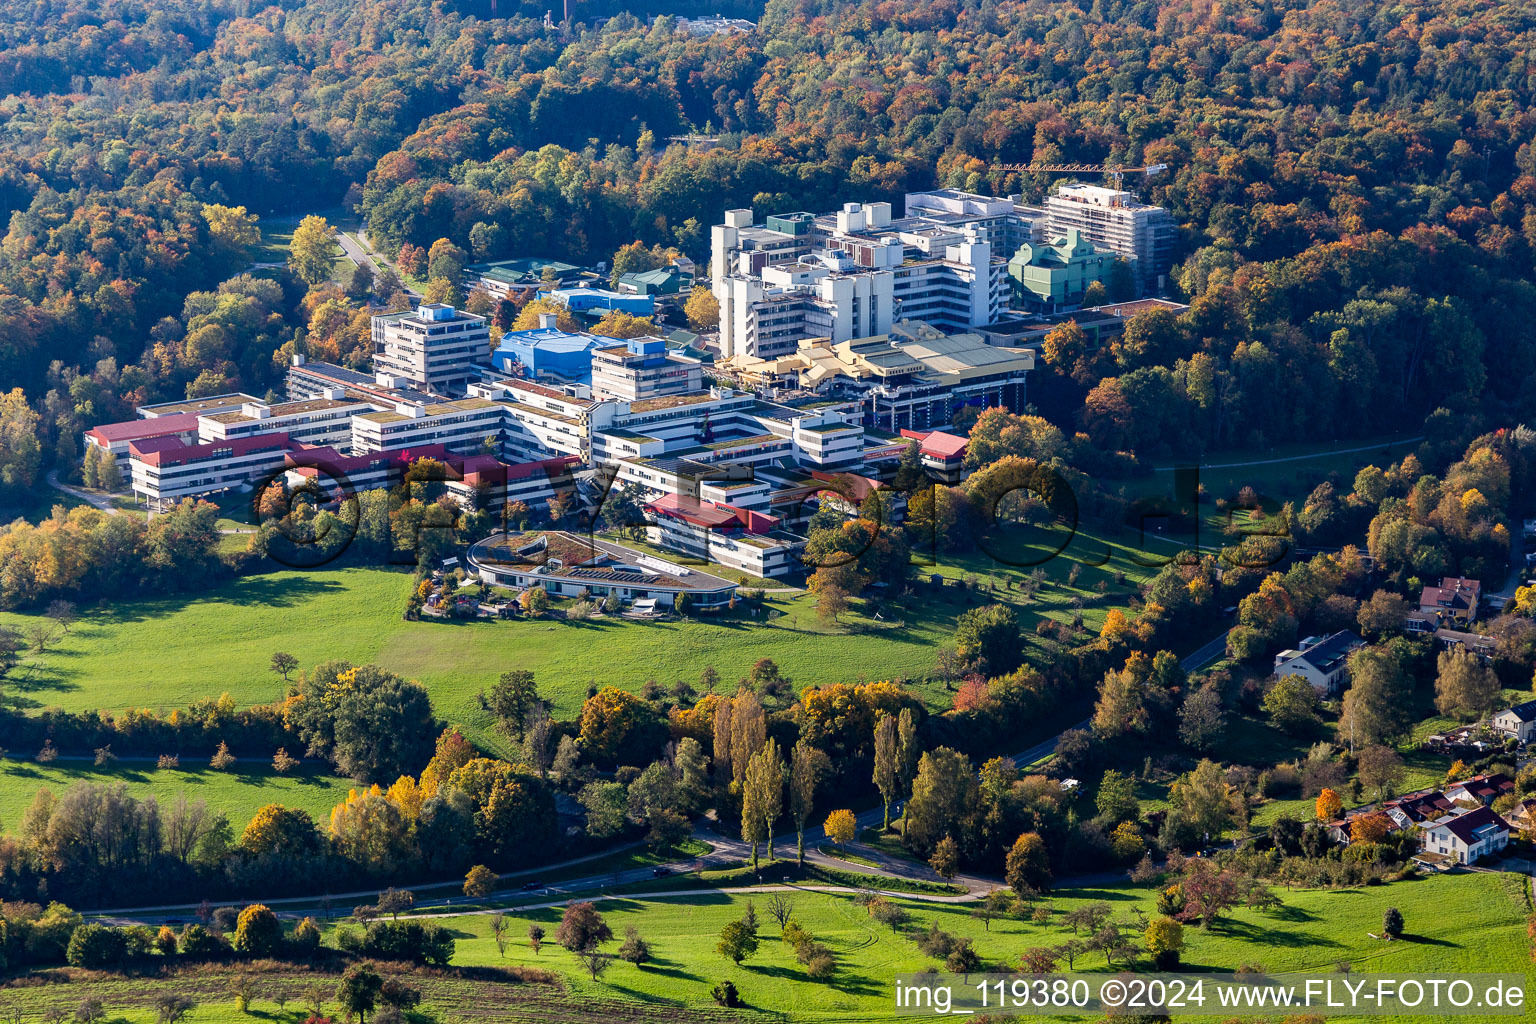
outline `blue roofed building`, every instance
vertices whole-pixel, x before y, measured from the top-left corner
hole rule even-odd
[[[636,316],[648,317],[654,314],[654,299],[652,295],[626,294],[606,289],[582,287],[556,289],[540,293],[564,306],[574,313],[589,313],[600,315],[616,310]]]
[[[568,382],[586,382],[591,376],[592,350],[600,345],[612,345],[614,340],[581,333],[564,332],[555,326],[554,314],[544,314],[541,318],[541,326],[530,330],[506,332],[492,355],[493,368],[505,373],[519,373],[533,379],[557,379]]]

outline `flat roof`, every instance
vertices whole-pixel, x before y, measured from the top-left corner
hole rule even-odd
[[[98,425],[86,432],[107,442],[129,441],[182,433],[196,433],[198,416],[192,413],[176,413],[150,418]]]
[[[219,410],[251,402],[262,402],[261,398],[241,392],[235,392],[182,401],[174,401],[141,406],[137,408],[141,417],[150,414],[156,418],[179,413],[196,413]]]
[[[499,567],[549,580],[583,585],[621,584],[635,588],[707,593],[735,589],[736,584],[692,567],[679,566],[663,558],[599,539],[558,531],[541,531],[517,535],[497,534],[472,546],[469,553],[471,560],[494,571]],[[550,558],[562,563],[541,573],[530,572],[546,565]]]
[[[589,349],[601,341],[609,340],[581,332],[566,332],[558,329],[542,328],[535,328],[522,331],[508,332],[503,335],[498,351],[504,348],[510,349],[513,343],[520,343],[541,351],[554,352],[581,352]]]
[[[630,403],[630,412],[646,412],[697,404],[716,400],[715,396],[707,392],[696,392],[687,394],[670,396],[663,396],[636,401]]]
[[[354,400],[318,399],[309,399],[276,404],[267,407],[273,416],[295,415],[327,409],[353,407],[366,403]],[[241,411],[231,411],[209,415],[203,418],[222,423],[230,423],[246,421],[257,421],[258,417],[251,416]]]
[[[425,406],[425,415],[423,419],[460,412],[470,412],[498,407],[497,403],[487,399],[477,398],[467,398],[459,400],[439,403]],[[366,413],[359,414],[358,418],[364,419],[383,424],[410,420],[414,418],[393,410],[377,410]]]

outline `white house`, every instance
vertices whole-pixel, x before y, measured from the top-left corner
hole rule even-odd
[[[1504,849],[1508,842],[1511,829],[1508,823],[1490,808],[1480,807],[1462,813],[1444,817],[1423,827],[1422,849],[1427,852],[1443,855],[1461,864],[1472,864],[1483,857]]]
[[[1302,641],[1300,648],[1285,650],[1276,655],[1274,663],[1274,675],[1280,679],[1293,674],[1303,677],[1323,696],[1333,695],[1341,687],[1347,673],[1347,659],[1350,653],[1364,645],[1364,641],[1351,631],[1340,631],[1325,638],[1312,637]]]
[[[1495,714],[1492,719],[1492,724],[1495,729],[1507,736],[1512,737],[1522,743],[1527,743],[1536,733],[1536,701],[1528,701]]]

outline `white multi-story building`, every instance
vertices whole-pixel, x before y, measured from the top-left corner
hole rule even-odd
[[[500,447],[503,414],[502,405],[476,396],[454,401],[435,404],[403,403],[391,410],[377,410],[352,416],[351,447],[354,454],[438,444],[457,454],[466,454],[479,450],[489,437]]]
[[[649,521],[647,536],[651,543],[693,558],[722,565],[763,578],[785,575],[802,567],[798,555],[805,549],[805,539],[780,530],[777,517],[725,504],[673,494],[656,499],[645,506]]]
[[[372,317],[373,361],[374,369],[415,387],[445,395],[460,395],[476,375],[476,367],[490,365],[490,338],[488,325],[484,317],[458,311],[454,307],[439,303],[425,303],[415,310]]]
[[[597,397],[629,402],[699,392],[703,386],[702,367],[698,360],[667,353],[664,339],[652,337],[632,338],[622,344],[594,349],[591,354],[592,390]]]
[[[270,405],[257,401],[245,403],[239,409],[200,416],[198,420],[198,434],[201,441],[207,443],[276,432],[286,433],[292,440],[314,445],[350,446],[352,434],[352,416],[369,412],[375,407],[367,402],[346,398],[343,388],[332,388],[323,397]]]
[[[1090,184],[1064,184],[1046,200],[1047,231],[1051,237],[1066,237],[1069,231],[1076,230],[1098,247],[1111,250],[1130,263],[1141,292],[1160,290],[1165,276],[1171,269],[1178,228],[1166,209],[1143,203],[1132,193]]]
[[[304,447],[282,433],[268,433],[227,441],[190,445],[173,436],[163,436],[132,442],[130,446],[131,487],[136,497],[158,509],[188,497],[198,497],[223,491],[243,491],[258,483],[281,475],[286,456]]]
[[[575,384],[556,387],[518,379],[472,385],[471,395],[494,400],[502,412],[502,451],[511,458],[531,459],[554,455],[574,455],[586,462],[590,456],[594,421],[603,422],[610,416],[613,403],[593,398],[590,385]]]
[[[1018,217],[1011,200],[992,200],[960,192],[910,195],[918,215],[892,220],[890,203],[848,204],[838,213],[815,217],[801,213],[768,218],[766,227],[751,227],[751,210],[731,210],[712,233],[712,290],[720,304],[720,343],[722,356],[771,358],[791,352],[802,337],[829,337],[836,341],[882,333],[901,320],[914,318],[952,331],[981,326],[996,320],[1007,307],[1006,242],[1031,237],[1034,226]]]

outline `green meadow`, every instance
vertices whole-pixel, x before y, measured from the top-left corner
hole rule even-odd
[[[772,658],[797,685],[907,679],[933,707],[948,707],[950,697],[943,684],[929,679],[939,650],[951,641],[956,621],[967,610],[997,600],[1015,605],[1025,629],[1027,655],[1049,656],[1032,633],[1040,616],[1067,622],[1081,614],[1085,629],[1096,631],[1107,609],[1125,602],[1151,570],[1135,565],[1129,546],[1083,533],[1053,559],[1054,544],[1037,540],[1005,551],[1011,565],[979,552],[915,566],[917,595],[884,608],[878,620],[857,609],[831,624],[818,617],[812,594],[770,595],[759,619],[708,619],[653,623],[605,618],[577,624],[556,620],[405,621],[401,616],[413,579],[406,570],[357,567],[275,572],[243,577],[202,592],[121,601],[83,608],[80,619],[44,656],[29,655],[13,674],[1,700],[28,711],[54,706],[70,710],[185,707],[197,699],[228,693],[242,706],[280,698],[285,684],[268,666],[273,652],[288,651],[306,667],[330,659],[377,663],[427,685],[439,715],[489,739],[475,695],[509,668],[532,669],[559,714],[574,715],[593,684],[637,689],[652,677],[667,685],[683,678],[694,682],[711,665],[729,684],[760,658]],[[1021,587],[1035,567],[1047,577],[1032,597]],[[0,624],[24,630],[28,615],[3,613]],[[927,580],[930,574],[945,578],[942,590]]]
[[[903,900],[912,922],[901,932],[876,922],[847,895],[792,890],[793,917],[838,958],[838,973],[827,983],[809,980],[766,909],[767,894],[725,893],[600,900],[597,905],[616,937],[602,949],[612,953],[632,925],[650,945],[654,959],[640,968],[618,960],[594,983],[578,960],[552,941],[561,909],[508,910],[505,952],[498,952],[486,913],[443,918],[458,942],[452,972],[415,971],[408,981],[424,991],[422,1010],[439,1020],[456,1021],[487,1011],[514,1021],[687,1021],[756,1018],[796,1021],[872,1022],[890,1020],[893,979],[932,966],[913,939],[931,924],[972,941],[987,968],[1018,964],[1020,954],[1030,947],[1059,946],[1074,936],[1060,917],[1085,902],[1108,902],[1115,921],[1132,930],[1135,910],[1151,914],[1155,895],[1145,887],[1062,890],[1050,896],[1050,921],[994,920],[988,929],[967,907]],[[1186,926],[1182,969],[1194,973],[1256,967],[1271,973],[1333,973],[1346,965],[1355,976],[1384,974],[1527,973],[1529,956],[1523,921],[1529,911],[1528,878],[1491,872],[1436,877],[1359,889],[1282,892],[1283,906],[1270,911],[1236,910],[1207,931]],[[225,964],[183,968],[175,985],[199,1000],[189,1024],[228,1024],[247,1019],[235,1011],[226,987],[231,977],[243,972],[254,980],[253,1015],[284,1024],[299,1024],[304,992],[317,976],[271,963],[249,968]],[[152,1021],[147,988],[109,975],[55,971],[52,983],[13,989],[5,994],[26,1014],[73,1007],[87,993],[102,997],[111,1018],[142,1024]],[[742,915],[749,900],[756,904],[760,943],[757,953],[736,966],[714,949],[720,928]],[[735,984],[748,1007],[729,1016],[715,1008],[709,990],[726,978]],[[1406,922],[1405,938],[1391,943],[1370,937],[1391,905],[1400,909]],[[1078,972],[1106,971],[1103,954],[1085,953],[1073,965]],[[536,954],[527,941],[528,925],[538,923],[547,932],[543,949]],[[556,985],[518,982],[529,970],[554,972]],[[280,1012],[273,998],[280,992],[287,1002]]]
[[[0,829],[12,834],[38,790],[49,789],[57,796],[76,783],[122,784],[136,797],[154,796],[163,806],[170,806],[183,794],[190,800],[204,800],[211,810],[227,814],[237,836],[258,808],[273,803],[306,810],[319,822],[325,822],[332,807],[344,801],[353,782],[306,766],[288,775],[279,775],[270,768],[271,751],[251,751],[247,757],[234,750],[240,759],[230,771],[217,771],[187,758],[179,769],[160,769],[148,761],[121,761],[101,769],[85,761],[58,760],[44,765],[14,757],[0,759]]]
[[[732,979],[752,1008],[806,1020],[874,1021],[889,1018],[892,979],[932,965],[912,939],[934,921],[945,931],[971,939],[984,964],[1018,963],[1023,949],[1060,945],[1074,936],[1060,921],[1063,912],[1089,901],[1109,902],[1115,921],[1130,922],[1134,910],[1153,915],[1156,894],[1144,887],[1061,891],[1047,901],[1054,914],[1048,924],[996,919],[989,929],[964,906],[901,900],[913,922],[903,933],[876,922],[848,896],[801,891],[792,893],[794,918],[837,955],[839,972],[830,984],[808,980],[766,909],[766,896],[724,893],[639,900],[611,900],[598,904],[619,943],[631,925],[651,944],[657,962],[640,968],[618,961],[594,984],[573,956],[549,942],[536,956],[526,941],[527,924],[538,923],[553,937],[560,909],[512,912],[506,956],[498,956],[486,916],[447,919],[459,937],[456,964],[541,966],[562,971],[572,992],[583,998],[622,997],[681,1009],[711,1006],[709,991],[720,979]],[[1437,877],[1359,889],[1280,892],[1284,905],[1273,911],[1237,910],[1206,932],[1187,926],[1184,971],[1229,971],[1247,963],[1272,972],[1332,972],[1345,960],[1356,973],[1389,974],[1525,971],[1530,959],[1523,926],[1528,909],[1524,876],[1480,873]],[[762,942],[758,954],[736,967],[714,949],[721,927],[742,914],[748,900],[755,902]],[[1371,938],[1388,906],[1398,906],[1406,921],[1406,939],[1390,943]],[[1077,971],[1105,971],[1104,955],[1088,952],[1075,961]]]

